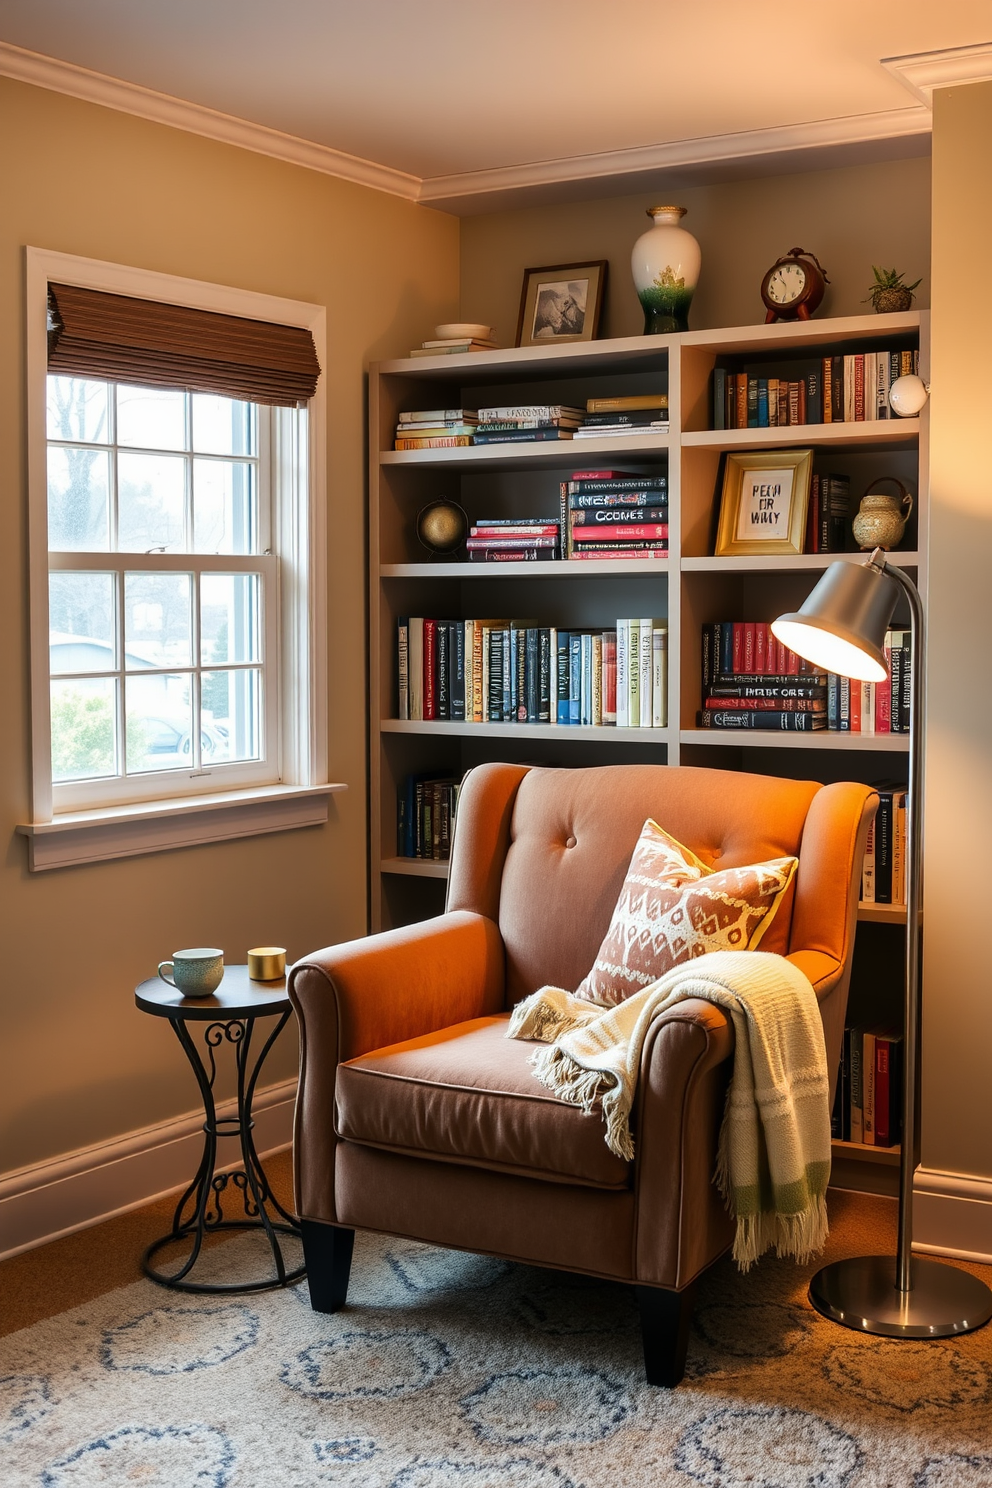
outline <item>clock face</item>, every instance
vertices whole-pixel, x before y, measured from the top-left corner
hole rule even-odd
[[[796,302],[807,287],[807,271],[799,262],[787,262],[778,265],[772,272],[766,287],[767,299],[779,306],[786,306]]]

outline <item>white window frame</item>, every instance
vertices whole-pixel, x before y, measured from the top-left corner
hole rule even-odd
[[[221,789],[206,775],[196,782],[180,771],[175,794],[86,810],[54,810],[51,756],[47,498],[47,321],[49,281],[306,328],[312,333],[321,367],[326,367],[326,314],[325,307],[31,247],[26,250],[27,384],[32,753],[32,820],[17,829],[29,839],[29,867],[38,870],[326,822],[329,794],[346,787],[327,781],[325,377],[320,378],[305,421],[286,408],[273,410],[274,497],[271,523],[279,571],[278,781]],[[106,568],[140,565],[140,554],[107,554]],[[189,571],[197,562],[176,558]]]

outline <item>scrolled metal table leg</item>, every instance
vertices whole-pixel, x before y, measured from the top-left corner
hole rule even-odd
[[[204,1035],[209,1067],[200,1054],[183,1019],[172,1020],[175,1032],[197,1079],[204,1110],[204,1148],[196,1174],[177,1204],[170,1232],[149,1245],[141,1261],[143,1272],[160,1285],[194,1293],[236,1293],[281,1288],[301,1280],[306,1274],[305,1264],[288,1271],[277,1235],[284,1234],[299,1239],[300,1225],[273,1196],[253,1142],[251,1107],[259,1072],[270,1048],[291,1014],[289,1009],[279,1019],[249,1071],[249,1064],[254,1018],[232,1019],[209,1024]],[[269,1243],[276,1274],[257,1281],[230,1283],[197,1282],[187,1279],[200,1255],[205,1235],[219,1231],[249,1231],[263,1228]],[[214,1050],[224,1041],[234,1046],[237,1071],[238,1116],[217,1118],[213,1089],[217,1072]],[[219,1135],[239,1137],[243,1167],[242,1171],[216,1173],[217,1139]],[[169,1274],[151,1264],[152,1259],[163,1247],[192,1238],[192,1252],[176,1272]],[[225,1219],[222,1200],[229,1183],[241,1194],[245,1219]],[[283,1218],[274,1222],[266,1210],[271,1204]],[[184,1217],[188,1204],[192,1211]]]

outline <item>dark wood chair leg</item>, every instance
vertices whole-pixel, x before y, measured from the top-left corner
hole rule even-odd
[[[354,1230],[303,1218],[300,1223],[311,1305],[314,1311],[332,1314],[346,1305],[355,1234]]]
[[[655,1386],[675,1387],[683,1380],[695,1291],[695,1282],[683,1292],[648,1286],[634,1286],[640,1313],[646,1376],[648,1383]]]

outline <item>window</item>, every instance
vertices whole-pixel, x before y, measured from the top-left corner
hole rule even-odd
[[[185,392],[49,375],[47,380],[50,703],[53,798],[55,809],[174,794],[181,789],[228,788],[252,781],[279,781],[277,561],[271,552],[270,410],[262,405]]]
[[[241,388],[241,368],[226,366],[222,393],[174,385],[175,342],[185,347],[191,310],[310,328],[320,334],[324,312],[313,307],[29,249],[29,476],[31,507],[34,821],[21,828],[31,842],[31,867],[47,867],[327,820],[327,785],[323,706],[323,530],[318,433],[322,426],[322,390],[304,407],[279,406],[265,386],[255,402],[226,393]],[[142,382],[111,378],[99,344],[95,369],[57,363],[49,373],[45,336],[50,282],[76,316],[65,337],[81,323],[72,299],[126,295],[112,303],[133,309],[146,297],[172,335],[169,366]]]

